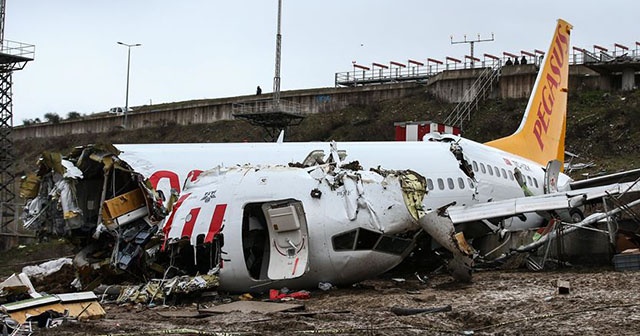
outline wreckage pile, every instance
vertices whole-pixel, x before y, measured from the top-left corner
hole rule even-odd
[[[127,164],[117,158],[119,151],[112,146],[93,146],[88,148],[78,148],[64,159],[60,154],[45,152],[40,158],[38,171],[23,178],[20,195],[27,200],[22,219],[26,228],[38,232],[38,236],[67,237],[79,250],[73,262],[79,276],[73,284],[78,289],[94,287],[110,278],[143,280],[155,276],[164,276],[165,269],[158,267],[154,257],[162,242],[157,234],[159,230],[158,223],[168,214],[158,195],[139,174],[135,173]]]

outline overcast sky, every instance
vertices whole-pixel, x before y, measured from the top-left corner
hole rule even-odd
[[[259,84],[265,93],[271,91],[274,73],[277,0],[101,0],[7,0],[5,39],[36,45],[35,60],[13,75],[14,125],[52,111],[64,117],[72,110],[86,115],[125,104],[127,48],[116,43],[143,44],[131,50],[129,106],[253,94]],[[485,53],[501,55],[504,50],[517,54],[521,50],[547,50],[557,18],[563,18],[574,25],[571,44],[592,50],[595,43],[612,49],[615,42],[633,48],[640,39],[640,3],[636,0],[614,1],[562,1],[552,0],[516,1],[337,0],[283,0],[281,90],[333,87],[335,73],[352,70],[352,60],[366,65],[411,59],[424,61],[428,58],[443,59],[447,56],[462,58],[470,52],[467,44],[451,45],[450,35],[457,41],[467,34],[468,38],[490,38],[493,32],[496,41],[476,44],[476,56]]]

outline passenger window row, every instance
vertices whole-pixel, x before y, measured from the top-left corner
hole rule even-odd
[[[458,189],[462,190],[469,189],[475,189],[474,182],[470,178],[464,179],[461,176],[456,179],[452,178],[439,178],[435,179],[437,186],[437,190],[444,190],[446,189],[451,190]],[[436,189],[434,182],[431,178],[427,178],[427,189],[430,191]]]
[[[515,180],[512,170],[506,170],[503,168],[499,168],[496,166],[492,166],[488,164],[486,165],[481,162],[479,163],[473,160],[472,165],[474,172],[478,173],[487,174],[491,176],[503,177],[504,179],[508,179],[512,181],[516,181]],[[527,175],[522,175],[526,177],[527,186],[535,186],[535,188],[539,188],[539,185],[537,179]]]

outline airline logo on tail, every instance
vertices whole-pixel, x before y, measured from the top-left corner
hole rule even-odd
[[[550,124],[552,121],[555,100],[561,90],[564,94],[568,91],[563,87],[558,87],[562,84],[566,85],[568,81],[568,72],[563,75],[561,70],[567,61],[569,44],[569,28],[565,25],[559,24],[551,48],[548,63],[549,66],[544,68],[543,76],[544,80],[542,90],[534,96],[534,106],[537,106],[537,118],[534,123],[532,131],[536,139],[541,151],[543,151]],[[551,125],[559,128],[562,125]],[[562,111],[555,111],[559,113]]]
[[[509,136],[486,143],[486,145],[506,151],[534,161],[545,167],[550,160],[564,161],[564,142],[566,123],[569,49],[570,33],[572,26],[566,21],[559,19],[551,44],[540,69],[522,121],[515,133]]]

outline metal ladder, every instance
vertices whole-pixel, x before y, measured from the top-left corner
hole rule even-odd
[[[470,120],[470,115],[472,111],[477,110],[479,103],[492,91],[494,84],[500,75],[501,64],[499,62],[491,68],[484,68],[479,76],[465,93],[462,100],[447,117],[444,122],[447,125],[454,126],[458,125],[462,130],[462,122]]]

